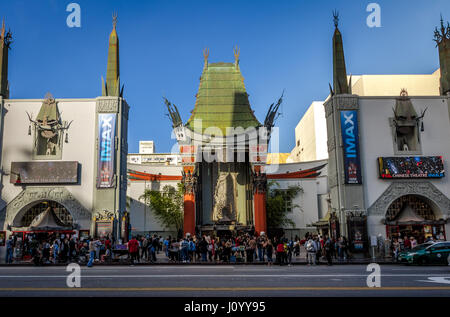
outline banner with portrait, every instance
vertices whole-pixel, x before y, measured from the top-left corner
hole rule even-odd
[[[114,186],[115,159],[115,155],[116,117],[116,113],[102,113],[98,115],[98,140],[99,138],[98,147],[98,157],[97,180],[97,188],[110,188]]]

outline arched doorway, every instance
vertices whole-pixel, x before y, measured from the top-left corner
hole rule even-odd
[[[29,227],[36,218],[38,216],[45,212],[50,208],[54,213],[56,217],[56,221],[60,223],[60,225],[67,227],[73,227],[73,217],[64,206],[59,203],[55,201],[42,201],[30,207],[25,213],[20,221],[22,227]]]
[[[61,204],[55,201],[49,200],[43,200],[34,203],[25,208],[16,221],[16,226],[13,228],[12,233],[15,243],[15,259],[29,259],[32,254],[32,250],[36,248],[40,245],[51,245],[55,239],[70,239],[75,232],[73,226],[74,221],[72,216],[66,208]]]
[[[415,237],[419,243],[423,243],[427,238],[432,237],[435,239],[446,239],[445,226],[445,221],[437,216],[441,214],[439,208],[430,200],[425,197],[417,195],[404,195],[393,201],[387,210],[385,217],[387,236],[392,239],[394,238]]]

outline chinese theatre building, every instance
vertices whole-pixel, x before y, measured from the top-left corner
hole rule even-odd
[[[266,189],[267,179],[264,167],[266,159],[267,147],[276,114],[282,100],[271,106],[263,125],[258,121],[251,108],[239,65],[239,49],[234,50],[235,63],[208,63],[209,50],[204,50],[204,66],[196,99],[196,103],[189,121],[183,123],[176,107],[166,100],[166,104],[170,114],[182,157],[182,181],[185,187],[184,204],[184,233],[202,233],[213,232],[217,234],[228,234],[238,231],[257,232],[266,232]]]
[[[333,38],[333,85],[330,98],[324,103],[327,126],[329,163],[328,172],[332,214],[336,215],[341,235],[347,236],[357,250],[362,244],[367,250],[367,237],[381,235],[390,239],[397,237],[413,236],[420,242],[431,236],[437,239],[447,239],[450,231],[450,181],[445,174],[450,152],[450,98],[450,26],[444,27],[442,20],[440,30],[436,30],[435,39],[438,44],[440,61],[440,87],[436,86],[434,95],[424,96],[409,96],[407,84],[396,96],[360,96],[352,93],[351,77],[349,82],[346,71],[343,47],[342,36],[338,28],[338,18],[335,14],[335,32]]]
[[[109,40],[109,46],[106,81],[103,85],[101,97],[87,99],[65,99],[55,98],[49,93],[42,99],[13,99],[9,97],[8,68],[8,52],[11,42],[11,33],[6,33],[4,24],[1,31],[0,70],[0,105],[1,109],[0,124],[1,175],[0,210],[0,230],[5,237],[14,233],[22,239],[29,233],[50,234],[60,232],[70,234],[99,236],[108,234],[117,238],[122,237],[121,226],[126,208],[126,166],[128,113],[129,107],[123,97],[119,79],[119,51],[115,20]]]

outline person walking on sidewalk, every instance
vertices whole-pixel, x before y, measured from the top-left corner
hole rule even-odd
[[[95,248],[96,250],[95,244],[95,240],[90,238],[88,238],[89,242],[89,260],[87,264],[87,267],[92,267],[93,265],[94,260],[95,256]]]
[[[134,265],[139,256],[139,244],[135,237],[133,236],[131,240],[128,243],[128,251],[130,255],[131,261],[131,265]]]
[[[146,261],[148,261],[148,240],[147,236],[143,237],[142,236],[141,249],[141,258],[145,260]]]
[[[276,255],[277,265],[278,263],[281,267],[283,265],[285,250],[283,240],[282,242],[281,238],[277,245],[276,251]]]
[[[310,236],[306,244],[307,257],[308,265],[312,265],[312,264],[316,265],[316,245],[314,241],[311,236]]]
[[[334,249],[332,240],[329,237],[325,236],[324,250],[326,259],[327,261],[327,265],[332,265],[332,250]]]
[[[272,255],[273,253],[273,247],[272,242],[268,239],[265,244],[265,248],[266,252],[268,265],[271,266],[273,263]]]
[[[322,248],[319,237],[315,236],[314,240],[316,253],[316,264],[320,264],[320,258],[322,255]]]
[[[148,247],[150,250],[150,255],[149,253],[150,261],[152,262],[156,262],[157,260],[156,256],[157,252],[157,249],[159,244],[159,240],[156,234],[155,233],[151,241],[151,242]]]
[[[53,243],[53,247],[52,245],[53,251],[53,263],[56,264],[58,263],[59,248],[58,239],[55,239]]]
[[[189,243],[187,239],[188,238],[185,238],[181,240],[181,258],[183,263],[187,263],[188,261],[189,252],[188,254],[189,249]]]
[[[11,264],[13,260],[13,256],[14,242],[12,235],[11,235],[7,241],[6,244],[6,262],[7,264]]]
[[[199,244],[199,248],[201,255],[201,260],[202,262],[206,262],[207,260],[207,255],[208,249],[207,251],[208,244],[206,240],[205,236],[203,236],[202,239]]]

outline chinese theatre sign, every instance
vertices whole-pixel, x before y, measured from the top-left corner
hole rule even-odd
[[[116,114],[106,113],[102,113],[98,115],[98,125],[99,129],[98,133],[99,141],[97,179],[97,188],[110,188],[114,186],[115,157],[115,136]]]
[[[11,164],[10,183],[19,184],[74,184],[78,183],[78,161],[53,161],[51,162],[12,162]]]
[[[422,157],[416,156],[414,157],[379,157],[378,160],[380,178],[388,179],[397,178],[441,178],[445,176],[444,169],[444,165],[442,156],[434,156]]]
[[[350,111],[340,111],[341,126],[343,146],[344,150],[344,162],[345,184],[362,184],[361,175],[361,169],[359,147],[359,139],[358,124],[357,111],[352,110]]]

